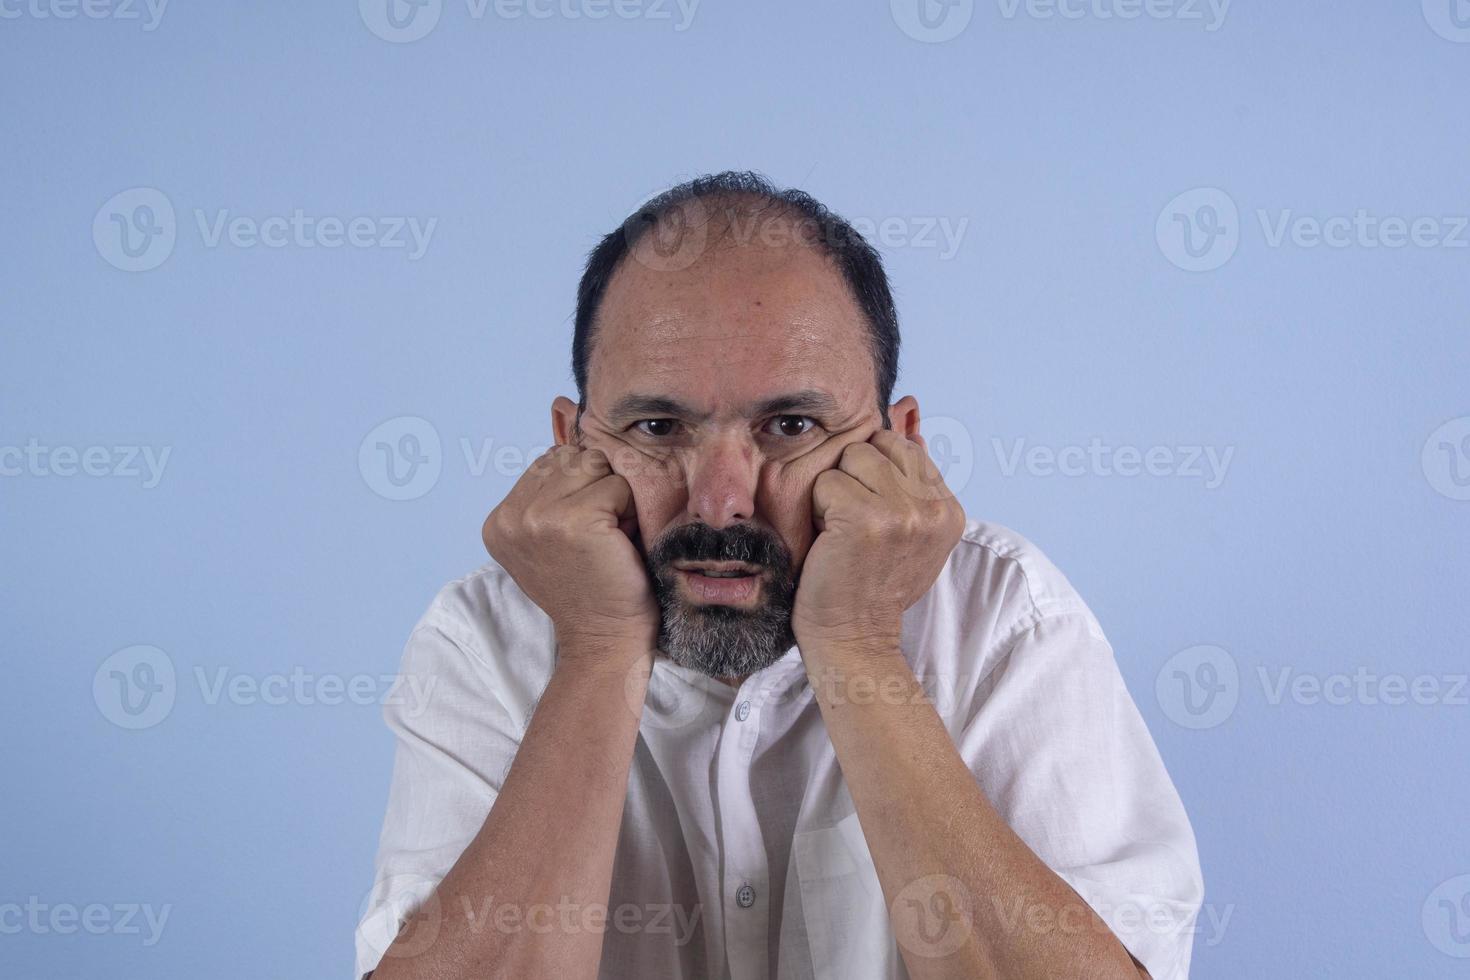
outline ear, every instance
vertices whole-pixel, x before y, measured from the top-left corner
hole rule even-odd
[[[551,407],[551,418],[554,441],[557,446],[580,443],[580,432],[578,426],[578,408],[576,403],[564,396],[556,396]]]
[[[927,446],[920,431],[920,411],[918,401],[911,395],[906,395],[889,407],[889,417],[892,429],[905,438],[918,444],[927,451]]]

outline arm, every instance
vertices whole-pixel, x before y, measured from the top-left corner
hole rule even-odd
[[[1137,978],[1146,975],[1094,911],[1015,834],[986,799],[893,639],[880,641],[818,642],[801,647],[820,707],[872,855],[906,967],[915,980],[946,978]]]
[[[1088,905],[1015,834],[985,796],[905,660],[899,645],[902,614],[933,584],[963,530],[965,516],[917,439],[911,442],[885,429],[866,442],[847,446],[835,469],[822,473],[813,488],[813,513],[818,535],[807,557],[793,615],[793,628],[877,871],[906,967],[913,978],[1137,978],[1143,974],[1118,939]]]
[[[430,897],[404,925],[375,970],[376,980],[466,980],[470,978],[544,976],[594,979],[598,972],[613,863],[629,772],[656,642],[658,615],[650,583],[628,533],[636,521],[630,487],[601,452],[562,445],[537,460],[485,522],[483,536],[488,551],[551,620],[558,640],[556,665],[517,750],[505,782],[478,832]]]
[[[604,923],[595,913],[607,905],[616,844],[639,717],[631,706],[640,703],[648,678],[647,651],[641,644],[572,638],[558,646],[559,663],[539,703],[502,790],[481,829],[427,903],[407,923],[373,975],[377,980],[544,976],[593,978],[598,974]]]

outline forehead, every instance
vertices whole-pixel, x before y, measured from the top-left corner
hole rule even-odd
[[[625,391],[666,395],[713,410],[751,405],[771,396],[802,389],[829,392],[843,407],[877,403],[875,372],[864,318],[835,263],[817,249],[800,243],[772,244],[727,238],[710,242],[696,261],[683,269],[667,269],[641,260],[636,252],[625,257],[603,297],[589,359],[588,384],[589,408],[602,412]]]

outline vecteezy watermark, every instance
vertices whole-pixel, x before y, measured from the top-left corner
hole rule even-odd
[[[1240,694],[1239,670],[1234,659],[1224,648],[1212,645],[1197,645],[1175,653],[1161,668],[1156,677],[1155,691],[1158,702],[1165,715],[1181,726],[1193,729],[1212,728],[1222,723],[1234,713]]]
[[[490,929],[505,936],[519,933],[572,935],[582,933],[604,934],[610,929],[622,934],[668,935],[675,946],[686,946],[694,937],[702,912],[701,905],[686,906],[676,903],[621,903],[612,907],[601,903],[580,903],[564,897],[555,903],[520,903],[498,902],[490,895],[477,903],[468,896],[460,896],[465,919],[473,933]]]
[[[354,215],[349,217],[310,214],[298,207],[287,214],[262,216],[239,215],[226,208],[210,210],[195,208],[191,214],[203,248],[268,249],[403,249],[409,261],[417,261],[426,253],[439,220],[435,217]],[[115,194],[96,211],[92,228],[94,243],[101,257],[116,268],[130,272],[150,271],[165,263],[174,250],[178,235],[178,223],[172,202],[160,189],[138,186]]]
[[[1076,444],[1063,446],[1029,445],[1024,438],[1013,439],[1008,447],[999,437],[992,437],[992,447],[1002,475],[1009,478],[1023,472],[1032,477],[1140,477],[1189,479],[1201,481],[1205,489],[1213,490],[1223,484],[1235,452],[1234,445],[1223,447],[1195,445],[1112,446],[1094,436],[1086,445]]]
[[[1442,38],[1457,43],[1470,43],[1470,4],[1465,0],[1421,0],[1424,18],[1433,31]]]
[[[158,906],[146,903],[89,903],[81,905],[65,902],[49,903],[32,894],[24,903],[12,902],[0,903],[0,935],[74,935],[81,932],[93,935],[141,936],[144,948],[158,944],[173,907],[171,903]]]
[[[1225,191],[1211,187],[1201,187],[1181,193],[1167,203],[1156,218],[1155,232],[1157,244],[1166,258],[1181,269],[1193,272],[1211,271],[1222,266],[1232,258],[1239,244],[1240,232],[1238,210],[1233,200]]]
[[[94,701],[104,718],[121,728],[136,730],[150,728],[164,720],[172,712],[177,692],[176,672],[172,660],[162,649],[148,645],[135,645],[117,651],[104,660],[94,673],[93,686]]]
[[[1105,21],[1117,20],[1128,21],[1143,18],[1161,21],[1168,20],[1201,24],[1207,32],[1213,33],[1223,27],[1232,0],[996,0],[1002,17],[1010,21],[1023,13],[1030,18],[1040,20],[1058,19],[1072,21],[1090,20]]]
[[[932,416],[921,418],[920,433],[924,438],[929,454],[945,484],[956,496],[966,488],[973,474],[975,459],[974,443],[968,427],[957,418],[946,416]]]
[[[224,703],[239,706],[331,706],[348,705],[393,707],[409,718],[416,718],[426,710],[438,680],[434,677],[409,674],[355,674],[315,673],[297,665],[290,670],[259,675],[236,672],[222,665],[211,669],[196,665],[191,674],[202,703],[212,708]],[[152,728],[168,718],[175,705],[180,687],[173,659],[158,647],[138,644],[118,651],[106,658],[93,675],[93,697],[100,713],[111,723],[131,731]]]
[[[498,900],[494,895],[476,896],[462,894],[457,897],[456,919],[462,921],[473,936],[495,933],[505,936],[521,934],[548,935],[604,934],[611,930],[624,935],[643,934],[668,937],[675,947],[684,947],[695,938],[702,915],[702,906],[673,903],[583,903],[565,895],[554,902],[521,903]],[[437,891],[439,879],[407,872],[378,881],[360,905],[363,933],[377,953],[399,959],[412,958],[432,947],[447,912]],[[403,925],[413,922],[409,931],[402,931]]]
[[[1379,215],[1364,207],[1350,213],[1322,216],[1298,213],[1292,208],[1254,210],[1265,246],[1277,250],[1288,246],[1301,249],[1461,249],[1470,247],[1470,215]],[[1237,204],[1225,191],[1210,186],[1189,190],[1168,201],[1155,220],[1156,241],[1163,255],[1176,266],[1190,272],[1213,271],[1232,259],[1241,243],[1242,231]]]
[[[868,242],[891,250],[908,249],[935,251],[940,260],[949,260],[959,252],[970,223],[969,217],[891,215],[880,217],[855,216],[847,219],[849,225]],[[817,222],[805,216],[780,213],[752,213],[742,215],[738,208],[730,208],[728,216],[729,238],[738,244],[758,243],[770,247],[783,247],[823,236],[824,232]],[[842,242],[829,242],[840,249]]]
[[[1201,24],[1207,32],[1215,32],[1223,26],[1232,0],[995,0],[1001,19],[1012,21],[1022,16],[1036,21],[1131,21],[1143,19]],[[913,39],[928,43],[941,43],[955,38],[969,26],[974,14],[975,0],[890,0],[890,10],[897,27]]]
[[[1422,926],[1425,936],[1436,949],[1447,956],[1464,959],[1470,958],[1470,874],[1464,874],[1444,881],[1432,890],[1424,902],[1421,913]]]
[[[1116,935],[1130,945],[1133,938],[1178,936],[1184,934],[1203,938],[1205,946],[1213,947],[1222,943],[1236,908],[1234,903],[1223,906],[1205,903],[1197,916],[1181,919],[1179,906],[1172,902],[1089,902],[1087,906],[1071,905],[1059,909],[1049,903],[1029,901],[1024,895],[1009,900],[997,895],[989,898],[997,919],[1010,934],[1081,936],[1088,934]]]
[[[79,17],[94,20],[137,21],[145,33],[157,30],[170,0],[0,0],[0,20],[15,20],[25,18],[37,20],[73,20]]]
[[[691,26],[701,0],[464,0],[465,11],[471,21],[480,21],[489,16],[502,20],[521,20],[603,21],[612,18],[628,21],[668,22],[675,32],[684,32]],[[444,11],[444,0],[359,0],[359,13],[364,24],[373,35],[392,43],[410,43],[424,38],[438,26]]]
[[[917,879],[901,889],[891,905],[889,920],[897,943],[908,952],[925,958],[936,959],[953,954],[967,942],[973,932],[975,909],[973,896],[961,880],[950,875],[936,874]]]
[[[100,255],[113,266],[126,272],[142,272],[157,268],[171,255],[176,242],[177,226],[174,208],[168,197],[156,188],[136,187],[117,193],[100,207],[94,217],[92,232],[94,243]]]
[[[1303,672],[1291,666],[1257,665],[1254,674],[1264,704],[1273,708],[1288,704],[1303,707],[1381,706],[1470,707],[1470,674],[1457,673],[1408,675],[1396,673],[1381,673],[1361,664],[1351,670],[1325,673]],[[1165,715],[1182,727],[1205,730],[1220,725],[1234,714],[1243,692],[1243,683],[1235,658],[1220,646],[1200,645],[1177,652],[1161,668],[1156,677],[1156,698]]]
[[[858,245],[844,229],[797,212],[752,210],[736,205],[712,209],[710,203],[697,198],[679,202],[663,211],[657,221],[650,221],[640,208],[623,225],[623,234],[631,244],[629,254],[636,263],[661,272],[681,271],[693,265],[715,241],[744,246],[755,244],[776,248],[819,242],[834,254]],[[970,224],[969,216],[917,215],[849,216],[846,224],[868,244],[891,250],[931,251],[942,261],[952,260],[960,251]]]
[[[1470,500],[1470,415],[1448,420],[1432,432],[1422,448],[1421,465],[1426,478],[1433,489],[1447,498],[1461,501]]]
[[[23,445],[0,445],[0,478],[30,477],[37,478],[67,478],[76,476],[139,480],[143,489],[153,489],[161,483],[173,446],[105,445],[46,445],[34,436]]]
[[[428,420],[415,416],[398,416],[382,422],[367,433],[360,444],[358,455],[359,471],[370,490],[387,499],[397,501],[416,499],[426,494],[436,485],[443,467],[442,448],[438,431]]]
[[[371,428],[358,446],[358,468],[363,481],[372,492],[390,501],[405,501],[421,498],[435,488],[446,466],[446,451],[437,426],[416,414],[392,417]],[[483,437],[460,436],[457,440],[457,454],[450,450],[448,456],[462,462],[465,474],[477,479],[490,474],[513,479],[520,476],[552,447],[549,443],[525,445]],[[964,489],[973,474],[975,453],[969,430],[959,419],[943,416],[928,416],[921,421],[921,433],[943,482],[956,495]],[[665,466],[660,462],[643,459],[631,448],[613,457],[614,470],[627,475],[644,467]]]
[[[1470,247],[1470,237],[1466,233],[1470,225],[1470,217],[1465,215],[1379,216],[1359,207],[1352,215],[1336,215],[1323,218],[1297,214],[1291,209],[1280,209],[1273,213],[1265,209],[1257,209],[1256,213],[1267,247],[1280,248],[1288,242],[1298,248],[1333,248],[1396,249],[1408,247],[1424,249],[1442,248],[1459,249]]]
[[[890,10],[895,23],[909,37],[925,43],[941,43],[955,38],[967,28],[974,15],[974,0],[890,0]]]

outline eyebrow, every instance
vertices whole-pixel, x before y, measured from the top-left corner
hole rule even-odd
[[[606,415],[608,422],[615,425],[653,418],[676,418],[697,422],[706,420],[710,413],[697,411],[677,400],[669,397],[635,393],[621,397]],[[749,415],[753,417],[782,414],[798,414],[830,417],[838,412],[837,400],[829,393],[816,389],[806,389],[764,399],[750,407]]]

